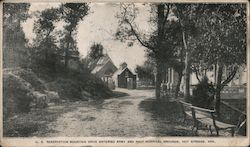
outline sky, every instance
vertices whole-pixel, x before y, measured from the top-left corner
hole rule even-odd
[[[88,15],[84,17],[84,18],[79,24],[77,32],[77,44],[81,57],[85,57],[90,47],[94,42],[101,43],[104,47],[106,52],[111,58],[114,63],[117,67],[123,62],[127,63],[129,68],[134,69],[138,65],[142,65],[145,60],[146,60],[145,53],[146,48],[143,47],[136,41],[132,47],[128,47],[126,42],[125,44],[119,40],[114,40],[114,35],[118,26],[118,19],[116,16],[120,9],[120,5],[117,3],[90,3],[90,10]],[[53,7],[58,7],[60,3],[40,3],[32,2],[28,13],[32,14],[32,12],[45,10],[45,9]],[[31,42],[35,35],[32,31],[35,17],[31,17],[25,22],[23,24],[24,31],[26,36]],[[138,14],[138,18],[137,22],[140,22],[139,26],[145,30],[149,29],[150,27],[147,22],[147,17],[144,15],[148,12],[142,7],[138,9],[142,12]],[[57,27],[62,28],[62,25]]]

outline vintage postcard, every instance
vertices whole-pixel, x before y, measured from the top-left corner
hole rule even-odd
[[[161,1],[92,1],[60,1],[24,0],[16,1],[6,0],[1,2],[1,87],[1,136],[0,145],[4,147],[13,146],[249,146],[249,99],[249,57],[249,4],[248,0],[224,1],[193,1],[189,0]]]

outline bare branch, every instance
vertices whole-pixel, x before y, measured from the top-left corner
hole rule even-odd
[[[200,78],[199,77],[199,73],[195,65],[194,68],[194,69],[196,77],[199,82],[201,82]]]
[[[168,29],[165,28],[165,24],[166,24],[167,20],[170,10],[170,5],[169,4],[165,4],[167,5],[167,13],[166,13],[164,18],[162,27],[163,29],[163,36],[165,36],[165,35],[168,30]],[[164,30],[165,29],[165,32]]]
[[[138,41],[139,41],[141,45],[149,49],[154,50],[154,48],[148,45],[144,42],[142,41],[138,34],[134,29],[134,28],[130,22],[126,19],[125,21],[128,25],[129,24],[130,27],[132,32],[135,36]]]
[[[235,68],[230,74],[227,78],[228,79],[225,79],[222,83],[222,85],[227,85],[235,76],[238,70],[238,68]]]
[[[165,4],[167,5],[167,13],[165,15],[162,26],[164,27],[166,23],[170,10],[170,8],[169,4]]]

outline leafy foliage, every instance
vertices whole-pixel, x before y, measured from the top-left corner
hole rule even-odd
[[[80,20],[84,20],[83,19],[88,13],[89,7],[87,3],[65,3],[60,6],[60,11],[62,14],[61,18],[66,22],[65,29],[70,32],[74,31],[76,28]]]
[[[4,27],[8,27],[13,29],[20,26],[20,22],[25,21],[29,16],[28,12],[30,5],[29,3],[3,3],[3,19]]]
[[[54,31],[56,26],[55,25],[59,20],[59,13],[58,9],[54,8],[50,8],[45,10],[41,12],[40,13],[38,20],[35,21],[33,31],[35,32],[36,36],[33,43],[31,56],[32,64],[33,67],[37,67],[42,66],[43,68],[47,68],[52,71],[55,71],[56,67],[56,63],[58,59],[58,48],[56,44],[56,37],[57,35],[55,31]]]
[[[212,84],[211,83],[207,83],[209,82],[207,77],[203,77],[203,78],[199,84],[195,86],[197,87],[193,90],[193,96],[191,100],[194,105],[200,107],[213,109],[215,107],[213,106],[212,105],[212,104],[214,97],[215,90]]]
[[[246,63],[246,9],[244,5],[238,4],[219,4],[213,5],[204,5],[205,9],[203,14],[199,22],[200,27],[203,34],[199,35],[199,38],[197,44],[196,50],[194,50],[193,54],[197,58],[193,58],[193,62],[198,62],[202,60],[208,66],[213,64],[217,64],[219,62],[223,63],[223,65],[228,66],[236,64],[241,65]]]
[[[137,74],[139,79],[142,80],[154,80],[154,67],[153,63],[147,60],[147,61],[144,62],[144,65],[141,66],[137,65],[135,71]]]
[[[59,9],[62,15],[61,16],[61,17],[64,21],[66,23],[64,26],[65,31],[64,32],[65,36],[61,39],[61,43],[63,47],[61,50],[62,50],[64,58],[65,68],[67,69],[69,58],[71,54],[78,50],[76,44],[75,36],[74,35],[73,37],[74,31],[76,31],[79,21],[84,19],[83,18],[88,14],[89,8],[89,7],[87,3],[64,3],[66,4],[62,4]]]
[[[90,53],[89,51],[88,56],[92,59],[97,59],[103,56],[104,55],[103,52],[104,47],[103,46],[101,43],[94,43],[90,48]]]
[[[27,41],[24,33],[21,26],[21,22],[24,22],[29,16],[28,12],[30,5],[31,4],[25,3],[3,3],[3,62],[4,60],[3,65],[5,67],[26,66],[28,65],[26,64],[28,60],[27,56],[29,55],[28,51],[25,45],[26,45]]]

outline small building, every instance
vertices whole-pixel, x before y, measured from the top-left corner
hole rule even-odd
[[[106,54],[105,55],[91,62],[88,66],[91,71],[91,73],[102,79],[108,86],[110,89],[114,89],[114,82],[112,76],[117,69],[117,68],[112,61],[110,57]]]
[[[125,62],[121,64],[119,69],[114,73],[113,78],[115,82],[115,85],[120,88],[136,89],[136,75],[128,68],[126,63]]]

